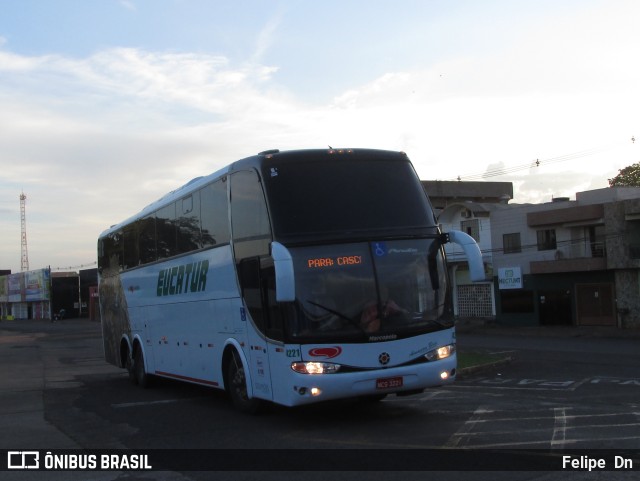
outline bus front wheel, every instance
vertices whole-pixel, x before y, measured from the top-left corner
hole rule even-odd
[[[235,408],[242,412],[253,414],[257,413],[260,409],[262,402],[258,399],[249,397],[248,392],[244,367],[238,355],[234,352],[229,362],[227,370],[228,390],[231,400]]]

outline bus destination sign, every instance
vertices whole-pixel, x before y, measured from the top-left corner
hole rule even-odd
[[[362,256],[360,255],[353,255],[349,256],[323,257],[308,258],[307,263],[308,268],[312,269],[319,268],[324,268],[336,266],[342,266],[359,265],[363,263]]]

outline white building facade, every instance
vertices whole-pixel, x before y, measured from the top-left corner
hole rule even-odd
[[[442,231],[461,230],[474,237],[482,252],[488,282],[474,283],[470,281],[463,251],[451,243],[445,246],[453,286],[454,310],[457,317],[463,319],[495,319],[498,323],[510,325],[555,325],[640,327],[640,187],[615,187],[576,193],[576,201],[563,198],[540,204],[511,204],[499,202],[450,201],[442,208],[438,216]]]

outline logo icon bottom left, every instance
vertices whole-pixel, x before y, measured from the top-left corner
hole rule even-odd
[[[37,451],[8,451],[7,456],[7,469],[39,469],[39,459],[40,453]]]

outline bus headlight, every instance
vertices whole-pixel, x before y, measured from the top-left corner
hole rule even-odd
[[[319,362],[292,362],[291,367],[295,372],[303,374],[328,374],[338,372],[341,366],[338,364]]]
[[[456,352],[456,344],[448,344],[450,345],[443,346],[433,350],[425,354],[425,358],[429,361],[441,360],[449,357]]]

